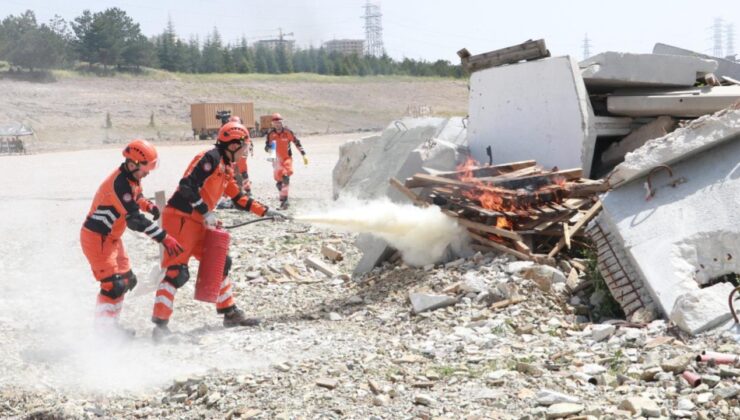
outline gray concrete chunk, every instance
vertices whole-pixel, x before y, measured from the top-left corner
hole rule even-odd
[[[683,86],[690,87],[694,85],[697,79],[701,78],[717,69],[717,61],[687,56],[652,54],[640,54],[613,52],[604,52],[580,62],[579,66],[586,86],[590,89],[594,87],[607,87],[611,88],[626,87],[660,87]]]
[[[439,295],[417,292],[409,292],[409,299],[412,305],[413,310],[416,314],[437,309],[448,306],[454,305],[457,301],[455,298],[445,295]]]

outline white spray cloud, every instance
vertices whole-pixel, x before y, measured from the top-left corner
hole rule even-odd
[[[334,204],[326,211],[296,216],[295,220],[334,227],[346,231],[360,233],[368,233],[381,238],[400,251],[405,262],[412,265],[419,266],[437,262],[442,256],[449,245],[459,250],[467,240],[466,231],[451,218],[443,214],[439,208],[434,206],[423,208],[407,204],[398,204],[384,198],[371,201],[362,201],[355,199],[344,199]]]

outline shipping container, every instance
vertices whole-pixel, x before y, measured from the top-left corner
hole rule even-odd
[[[268,131],[272,128],[272,116],[271,114],[269,115],[261,115],[259,118],[259,130],[261,134],[262,135],[266,135]]]
[[[227,111],[233,116],[237,116],[241,118],[242,122],[250,131],[255,128],[254,104],[250,102],[245,103],[205,103],[191,104],[191,122],[194,135],[202,138],[213,137],[217,134],[218,130],[222,125],[221,119],[217,117],[217,113],[221,111]]]

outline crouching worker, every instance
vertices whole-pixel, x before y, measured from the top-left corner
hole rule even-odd
[[[95,278],[99,283],[100,290],[97,297],[96,312],[96,327],[103,331],[115,331],[133,335],[133,332],[120,327],[118,320],[122,307],[125,293],[133,289],[137,283],[137,279],[132,271],[121,237],[127,227],[135,231],[147,234],[150,238],[164,246],[168,255],[176,256],[183,250],[175,239],[156,224],[143,215],[142,211],[150,213],[156,221],[160,215],[159,209],[142,195],[141,180],[157,167],[157,152],[153,145],[146,141],[137,139],[129,143],[122,152],[126,160],[102,182],[96,193],[86,219],[81,230],[80,239],[83,252],[90,264]]]
[[[207,228],[217,226],[218,222],[213,212],[220,197],[224,194],[231,198],[235,208],[245,211],[250,211],[259,216],[270,216],[282,219],[284,215],[265,206],[242,193],[234,178],[233,163],[239,159],[244,151],[249,135],[247,130],[241,123],[229,122],[220,128],[215,148],[197,154],[185,172],[177,189],[168,201],[163,213],[163,227],[177,239],[184,249],[184,253],[177,255],[164,255],[162,266],[166,271],[156,293],[152,319],[154,323],[153,338],[158,341],[170,334],[168,323],[173,311],[176,290],[183,286],[190,278],[188,263],[191,257],[201,260],[203,252],[203,243]],[[242,310],[237,307],[232,295],[232,287],[228,275],[231,264],[231,258],[227,256],[224,268],[223,278],[216,305],[217,313],[224,315],[223,322],[224,327],[253,326],[260,324],[257,318],[248,318]]]

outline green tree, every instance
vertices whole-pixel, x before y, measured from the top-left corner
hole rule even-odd
[[[77,17],[72,25],[76,38],[77,49],[82,59],[91,63],[99,63],[106,67],[115,65],[119,66],[127,64],[124,57],[124,52],[129,49],[137,50],[141,42],[141,33],[139,25],[132,20],[123,10],[114,7],[92,14],[86,9],[81,16]],[[129,54],[129,58],[138,56],[138,54]]]
[[[63,40],[58,37],[47,25],[43,24],[38,28],[26,31],[17,42],[15,47],[9,55],[9,61],[16,66],[28,68],[31,71],[39,69],[49,69],[59,64],[62,60],[64,51]]]
[[[276,63],[276,67],[277,73],[293,73],[293,66],[291,54],[290,50],[286,46],[281,44],[276,49],[275,53]]]
[[[0,58],[7,59],[18,46],[18,44],[24,35],[32,31],[36,30],[38,26],[34,12],[30,10],[28,10],[18,16],[11,15],[5,18],[0,25]]]
[[[222,42],[221,37],[216,27],[214,27],[212,34],[207,37],[204,43],[202,51],[200,71],[206,73],[210,73],[223,72],[225,67]]]

